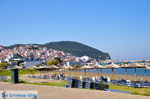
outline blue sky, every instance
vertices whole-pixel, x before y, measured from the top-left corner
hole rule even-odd
[[[127,60],[142,59],[150,59],[150,4],[150,0],[0,0],[0,35],[1,33],[0,45],[9,45],[19,43],[39,43],[41,44],[53,41],[62,41],[66,40],[73,41],[77,41],[89,45],[102,51],[110,53],[112,59],[123,59]]]

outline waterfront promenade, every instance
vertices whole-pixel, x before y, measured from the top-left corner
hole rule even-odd
[[[112,74],[111,73],[109,74],[100,74],[99,72],[97,76],[97,73],[91,73],[87,72],[86,75],[86,76],[85,75],[85,73],[83,72],[58,72],[54,71],[56,72],[41,72],[44,74],[58,74],[63,73],[68,76],[75,77],[80,77],[80,76],[84,77],[90,77],[88,78],[94,77],[98,76],[96,77],[100,78],[100,76],[109,77],[111,80],[112,78]],[[114,77],[115,81],[116,80],[126,79],[126,76],[121,74],[115,74]],[[127,75],[127,80],[129,80],[134,81],[135,79],[135,75]],[[137,76],[137,80],[140,81],[145,81],[145,76]],[[150,81],[150,76],[147,76],[146,80],[149,81]]]
[[[24,91],[29,90],[34,91],[38,91],[38,95],[39,95],[38,99],[149,99],[150,97],[146,96],[131,95],[129,94],[115,93],[102,91],[92,90],[79,89],[65,88],[57,87],[47,86],[37,85],[21,84],[15,84],[15,85],[5,82],[0,82],[0,90],[20,90]]]

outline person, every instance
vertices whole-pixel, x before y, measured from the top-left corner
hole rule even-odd
[[[60,77],[63,77],[63,74],[60,74]]]
[[[62,73],[63,76],[66,76],[64,75],[66,74]]]
[[[105,77],[103,77],[103,81],[106,82],[107,82],[107,78]]]
[[[108,76],[107,78],[107,82],[110,83],[111,80]]]
[[[100,79],[103,81],[104,80],[102,75],[101,77],[100,75]]]

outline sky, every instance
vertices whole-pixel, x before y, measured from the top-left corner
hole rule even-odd
[[[43,44],[48,42],[57,41],[77,41],[95,48],[105,52],[109,53],[112,59],[129,60],[142,59],[150,59],[150,0],[0,0],[0,45],[4,45],[6,46],[14,44],[21,44],[36,43]]]

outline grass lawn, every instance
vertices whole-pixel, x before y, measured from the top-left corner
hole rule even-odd
[[[150,96],[150,88],[135,88],[124,86],[112,85],[111,84],[109,89],[115,90],[128,91],[132,93],[132,94],[139,95]]]
[[[39,73],[39,71],[34,69],[33,70],[31,69],[25,69],[23,70],[19,70],[19,75],[30,74],[34,74]]]
[[[68,81],[62,81],[57,83],[51,82],[53,83],[34,83],[21,81],[19,82],[26,84],[39,85],[52,86],[62,87],[63,85],[67,85],[68,83]]]
[[[26,69],[22,70],[19,70],[19,75],[30,74],[34,74],[40,72],[38,70]],[[3,76],[11,76],[11,74],[10,70],[0,70],[0,75]]]

